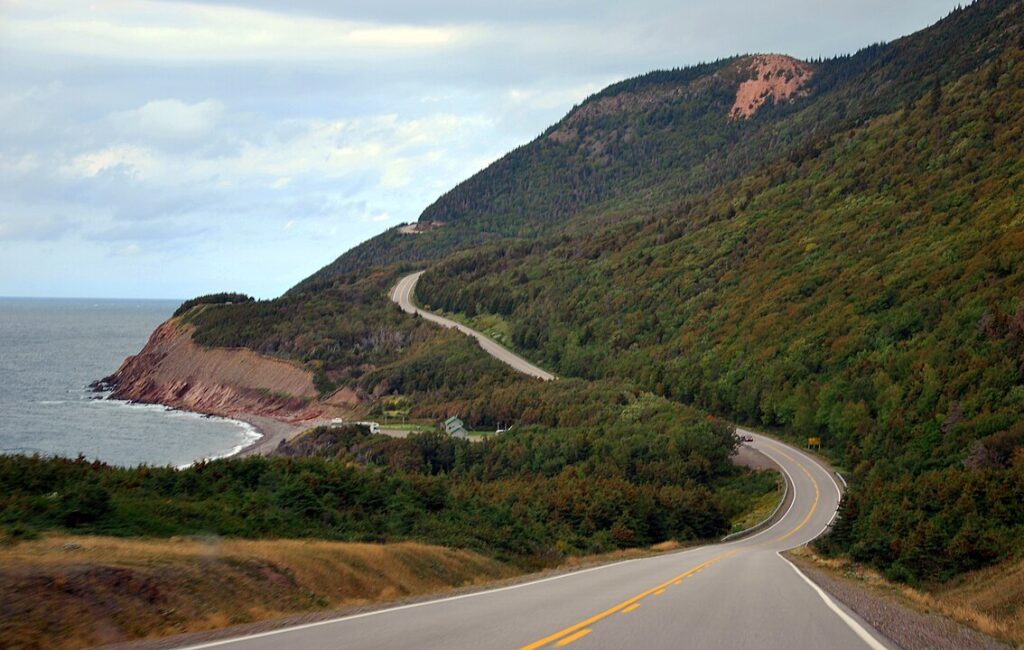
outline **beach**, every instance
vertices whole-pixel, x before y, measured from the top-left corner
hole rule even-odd
[[[269,417],[250,414],[237,414],[232,419],[244,422],[252,427],[262,436],[252,444],[231,455],[233,457],[246,457],[256,455],[269,455],[279,446],[280,442],[290,439],[304,430],[327,423],[329,420],[314,420],[298,423],[277,420]]]

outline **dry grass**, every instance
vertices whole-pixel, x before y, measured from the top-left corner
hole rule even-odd
[[[860,582],[874,589],[891,594],[918,611],[939,613],[983,633],[1009,642],[1024,649],[1024,560],[1013,560],[982,570],[966,574],[947,584],[927,585],[920,590],[889,581],[875,570],[846,559],[823,558],[804,546],[791,552],[835,573]]]
[[[519,575],[522,571],[472,552],[408,542],[382,545],[300,540],[224,540],[216,538],[128,539],[105,537],[51,536],[0,548],[0,646],[7,648],[52,648],[61,650],[189,632],[200,632],[307,612],[380,602],[494,582]],[[679,542],[668,541],[646,549],[629,549],[595,556],[566,558],[558,570],[570,570],[681,549]]]
[[[654,545],[650,547],[651,550],[657,552],[668,552],[680,549],[683,546],[677,541],[673,540],[669,540]]]
[[[289,614],[389,600],[478,584],[516,575],[517,570],[474,553],[413,543],[378,545],[289,540],[265,541],[198,539],[149,540],[55,536],[0,549],[0,645],[11,648],[77,648],[104,643],[220,628],[231,624],[254,622]]]
[[[922,604],[938,609],[947,615],[990,635],[1004,638],[1024,648],[1024,560],[1015,560],[969,574],[947,585],[940,586],[927,593],[915,592],[907,597],[921,598]]]

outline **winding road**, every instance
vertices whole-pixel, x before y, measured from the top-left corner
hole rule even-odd
[[[204,644],[193,648],[228,647],[249,650],[295,649],[468,648],[558,648],[649,649],[662,648],[825,649],[834,650],[895,647],[856,615],[830,598],[779,553],[808,542],[826,530],[835,516],[841,493],[831,471],[802,451],[756,433],[741,431],[754,439],[748,444],[779,464],[791,488],[774,524],[746,538],[638,559],[628,560],[503,587],[405,605],[244,637]],[[415,308],[410,299],[419,273],[403,278],[391,295],[404,309],[498,345],[466,327]],[[517,360],[514,367],[532,375],[553,377],[502,348],[497,358]]]
[[[393,302],[397,303],[403,311],[412,314],[417,314],[421,317],[448,328],[454,328],[476,339],[484,350],[496,358],[520,372],[545,380],[554,380],[556,376],[542,369],[517,355],[485,335],[460,323],[416,307],[412,300],[416,284],[424,270],[404,277],[397,283],[390,296]]]

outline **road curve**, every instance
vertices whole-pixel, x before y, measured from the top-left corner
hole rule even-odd
[[[476,339],[484,350],[496,358],[522,373],[545,380],[553,380],[557,377],[517,355],[485,335],[462,324],[416,307],[412,300],[413,293],[417,282],[424,271],[420,271],[404,277],[400,280],[390,294],[391,299],[401,307],[405,312],[417,314],[423,318],[441,325],[447,328],[454,328]]]
[[[568,647],[584,649],[663,648],[852,649],[896,647],[856,615],[833,600],[779,554],[783,551],[809,542],[827,529],[835,516],[842,491],[830,471],[807,453],[765,436],[740,429],[754,440],[748,444],[777,462],[788,482],[791,498],[775,524],[746,538],[649,557],[619,562],[514,585],[425,602],[404,605],[254,635],[192,646],[195,650],[215,647],[236,650],[426,648],[464,649],[503,648],[526,650]],[[409,298],[419,274],[404,277],[391,296],[403,309],[482,338],[470,329],[415,308]],[[551,376],[508,352],[538,376]]]
[[[754,441],[748,444],[775,460],[786,475],[793,498],[780,519],[766,530],[740,540],[620,562],[515,585],[421,603],[416,603],[192,647],[196,649],[215,647],[236,650],[426,648],[464,649],[503,648],[532,650],[542,648],[663,648],[854,649],[895,647],[852,612],[830,599],[778,553],[810,541],[826,529],[833,519],[841,491],[829,471],[804,452],[767,437],[752,433]]]

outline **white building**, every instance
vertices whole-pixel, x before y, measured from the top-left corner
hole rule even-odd
[[[444,422],[444,428],[446,433],[452,437],[461,438],[468,438],[468,432],[464,426],[464,422],[456,416],[447,418]]]

